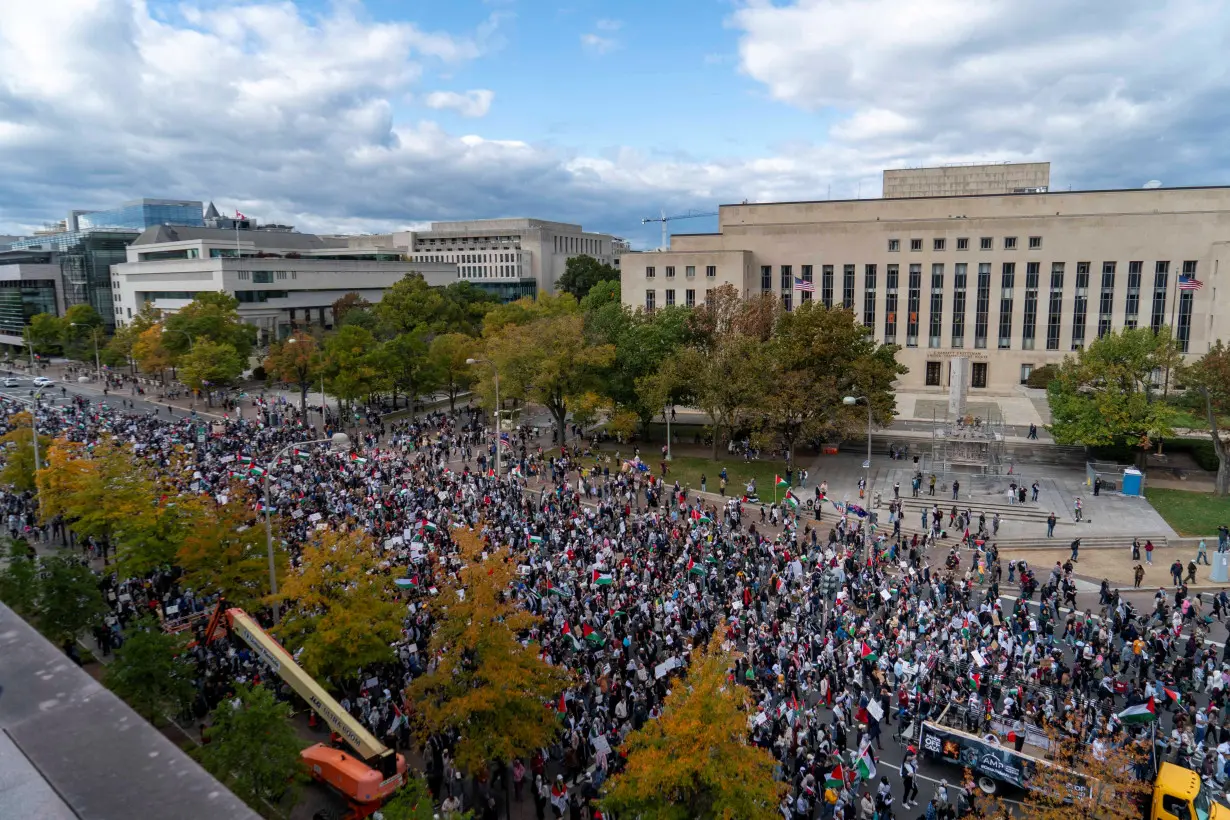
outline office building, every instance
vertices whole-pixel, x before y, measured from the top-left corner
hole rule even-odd
[[[651,310],[664,305],[699,305],[714,288],[729,283],[746,297],[770,293],[788,310],[809,299],[851,310],[879,341],[901,346],[897,359],[910,370],[899,382],[900,389],[941,391],[948,386],[953,358],[966,358],[973,393],[1011,393],[1039,366],[1060,361],[1098,337],[1126,327],[1173,327],[1182,349],[1190,358],[1204,354],[1217,339],[1230,340],[1230,282],[1220,270],[1221,261],[1230,262],[1230,187],[1032,193],[729,205],[721,206],[718,233],[674,236],[669,251],[625,254],[622,261],[622,296],[629,306]],[[815,292],[800,291],[800,282],[810,283]]]
[[[63,315],[65,304],[58,256],[54,251],[0,251],[0,344],[22,345],[25,326],[34,315],[45,313],[55,316]]]
[[[435,287],[458,281],[458,265],[451,262],[406,261],[411,239],[407,233],[379,236],[329,237],[299,233],[286,226],[240,230],[205,227],[156,226],[143,231],[126,249],[126,259],[113,266],[110,276],[110,294],[119,326],[130,321],[146,302],[165,312],[175,312],[204,291],[225,291],[238,299],[240,317],[258,328],[262,342],[285,337],[295,328],[333,325],[332,304],[352,291],[371,302],[378,302],[386,289],[409,274],[418,274]]]
[[[430,230],[412,233],[411,258],[417,262],[452,263],[457,265],[460,278],[496,294],[504,301],[542,293],[552,294],[569,258],[588,254],[606,264],[618,265],[619,255],[627,249],[627,243],[611,235],[584,231],[580,225],[525,218],[508,218],[432,223]]]

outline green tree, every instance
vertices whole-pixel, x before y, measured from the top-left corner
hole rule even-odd
[[[501,396],[535,402],[549,411],[555,423],[560,443],[566,441],[568,413],[593,394],[602,391],[601,375],[615,358],[615,348],[608,344],[594,344],[585,338],[583,317],[576,311],[576,303],[568,297],[573,311],[559,315],[545,315],[526,324],[508,325],[486,340],[488,358],[498,366],[501,383]],[[485,400],[494,393],[489,374],[485,378],[483,392]]]
[[[10,416],[8,421],[9,431],[0,438],[0,446],[4,451],[4,465],[0,472],[0,483],[10,485],[18,491],[31,491],[35,489],[35,463],[32,428],[32,416],[30,412],[23,411]],[[46,454],[53,440],[47,436],[39,435],[40,455]]]
[[[90,304],[77,304],[68,308],[60,322],[61,342],[65,355],[78,361],[94,363],[94,340],[97,339],[99,348],[103,348],[106,342],[102,318]]]
[[[432,288],[419,274],[409,274],[384,292],[379,303],[374,306],[374,313],[379,321],[380,335],[386,339],[412,332],[420,328],[427,330],[443,332],[447,327],[454,306],[448,304],[441,288]]]
[[[348,315],[353,311],[370,313],[372,304],[356,292],[348,292],[333,302],[332,309],[335,329],[346,323]]]
[[[448,333],[433,338],[428,353],[429,364],[436,374],[440,386],[447,392],[449,397],[450,411],[454,411],[457,396],[475,383],[476,377],[472,366],[466,363],[468,359],[473,357],[477,348],[475,340],[463,333]]]
[[[163,342],[166,348],[176,357],[184,356],[190,348],[204,339],[211,339],[217,344],[229,345],[235,352],[240,362],[240,373],[245,369],[255,341],[256,328],[244,322],[238,314],[238,300],[224,292],[206,291],[200,293],[189,303],[165,319],[165,326],[168,332]]]
[[[381,382],[383,375],[377,365],[377,358],[373,354],[377,345],[371,332],[357,325],[345,325],[326,340],[324,350],[324,371],[331,392],[342,401],[350,402],[370,395]]]
[[[621,273],[611,265],[603,263],[588,255],[579,255],[567,259],[564,273],[556,283],[557,289],[571,294],[578,300],[587,295],[593,287],[604,281],[619,282]]]
[[[1175,411],[1157,395],[1157,375],[1179,365],[1178,349],[1167,327],[1157,334],[1147,327],[1126,329],[1098,338],[1075,356],[1066,356],[1055,378],[1047,388],[1052,420],[1050,431],[1058,444],[1109,445],[1126,439],[1139,448],[1138,459],[1142,459],[1154,439],[1169,437]]]
[[[633,311],[618,302],[608,302],[586,316],[586,334],[599,341],[611,344],[616,350],[614,360],[603,375],[604,390],[618,408],[634,413],[644,428],[671,403],[671,390],[653,398],[637,384],[658,371],[664,361],[668,360],[688,339],[688,309],[683,307],[667,307],[655,312]]]
[[[145,618],[134,625],[127,631],[124,642],[116,651],[114,660],[106,669],[105,684],[116,694],[122,698],[149,722],[157,724],[159,717],[181,708],[191,699],[194,689],[190,676],[192,670],[180,656],[186,647],[187,635],[166,633],[154,618]]]
[[[895,416],[894,381],[907,371],[896,359],[897,346],[879,344],[852,311],[809,302],[792,312],[781,312],[762,361],[767,376],[763,399],[758,405],[760,428],[768,437],[782,445],[790,458],[799,440],[820,438],[838,440],[866,430],[866,407],[843,405],[844,396],[866,397],[870,401],[874,423],[886,427]]]
[[[1220,427],[1218,418],[1230,413],[1230,347],[1220,340],[1202,357],[1183,370],[1181,377],[1185,384],[1200,395],[1214,449],[1218,459],[1218,470],[1215,482],[1215,493],[1220,496],[1230,495],[1230,431]]]
[[[613,280],[603,280],[594,285],[583,298],[579,299],[579,307],[583,313],[589,314],[607,305],[621,303],[621,285],[619,279]]]
[[[192,349],[178,358],[178,374],[181,381],[195,391],[206,395],[207,403],[212,407],[212,402],[209,394],[210,388],[227,386],[234,382],[244,371],[246,359],[230,342],[218,342],[208,337],[196,337]]]
[[[30,557],[28,543],[20,538],[10,542],[8,553],[8,564],[0,568],[0,599],[24,619],[31,620],[37,616],[39,593],[38,567],[35,559]]]
[[[410,331],[401,333],[385,342],[372,353],[393,390],[394,406],[396,407],[398,390],[403,391],[408,398],[412,418],[414,414],[414,402],[417,397],[433,389],[437,381],[437,375],[428,354],[429,347],[428,334],[425,326],[421,325]]]
[[[709,348],[689,347],[680,349],[663,365],[664,371],[675,379],[664,384],[659,380],[641,383],[659,385],[655,397],[668,392],[680,396],[682,401],[696,406],[708,415],[713,427],[712,458],[716,459],[720,445],[730,433],[744,422],[761,399],[766,388],[766,376],[763,365],[763,343],[751,337],[735,333],[715,340]]]
[[[271,378],[293,384],[299,388],[301,401],[301,412],[306,413],[306,397],[311,386],[317,382],[323,370],[323,357],[315,338],[305,332],[297,331],[284,341],[273,343],[264,362],[265,369]]]
[[[98,579],[91,570],[73,556],[54,556],[43,560],[39,596],[39,624],[45,635],[59,643],[74,640],[83,632],[100,623],[108,610],[98,586]]]
[[[518,636],[532,626],[535,618],[508,597],[506,591],[514,579],[514,566],[496,558],[481,559],[482,546],[472,532],[457,532],[456,540],[467,561],[460,577],[464,596],[450,602],[430,642],[437,661],[436,669],[412,682],[408,693],[420,709],[425,733],[455,729],[461,734],[456,757],[461,768],[473,773],[493,761],[510,761],[551,743],[559,731],[559,717],[543,705],[554,702],[573,681],[572,675],[562,667],[549,665],[539,658],[533,646],[523,646]]]
[[[261,686],[239,685],[237,689],[238,707],[233,700],[225,700],[212,712],[210,726],[204,731],[209,742],[195,750],[194,755],[208,771],[254,809],[261,808],[262,801],[279,802],[290,788],[306,779],[300,753],[304,744],[299,738],[291,721],[292,713],[290,706],[277,700],[269,690]]]
[[[441,290],[446,303],[449,307],[448,320],[445,330],[475,337],[480,334],[486,314],[499,303],[498,296],[464,279],[450,284]]]
[[[381,806],[381,813],[385,820],[467,820],[472,816],[472,812],[456,813],[442,813],[435,810],[432,797],[426,779],[417,773],[408,771],[406,775],[406,784]]]
[[[64,321],[60,318],[44,312],[31,317],[26,332],[30,343],[35,353],[39,355],[53,355],[60,352],[63,335]]]
[[[734,660],[720,647],[725,628],[717,629],[706,652],[694,659],[685,680],[674,680],[661,716],[629,735],[621,751],[627,754],[627,768],[606,783],[602,803],[618,817],[656,818],[660,820],[771,820],[781,816],[777,808],[786,786],[772,776],[776,762],[770,752],[748,742],[745,690],[727,679]]]

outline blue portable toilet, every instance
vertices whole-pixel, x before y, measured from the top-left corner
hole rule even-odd
[[[1122,494],[1128,496],[1142,496],[1143,480],[1144,476],[1140,470],[1133,468],[1126,468],[1123,473],[1123,477],[1121,487]]]

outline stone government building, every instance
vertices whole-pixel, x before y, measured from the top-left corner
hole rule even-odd
[[[668,250],[624,254],[620,268],[624,303],[649,310],[668,305],[700,305],[714,288],[730,283],[746,297],[771,292],[787,310],[812,299],[853,310],[879,341],[900,345],[899,360],[910,369],[897,385],[902,391],[948,392],[954,358],[967,358],[970,396],[1013,394],[1034,368],[1058,361],[1102,335],[1126,327],[1174,327],[1182,349],[1191,358],[1203,355],[1218,338],[1230,341],[1230,285],[1219,270],[1223,260],[1230,264],[1230,186],[1049,192],[1049,163],[960,166],[885,172],[885,199],[722,205],[718,233],[674,235]],[[814,293],[797,290],[797,280],[813,283]]]

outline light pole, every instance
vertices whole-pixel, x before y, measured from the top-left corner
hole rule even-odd
[[[271,596],[276,598],[278,592],[271,523],[270,502],[269,473],[286,453],[295,448],[325,443],[331,444],[333,452],[347,452],[351,445],[349,437],[344,433],[336,433],[332,437],[288,444],[277,453],[263,471],[263,501],[270,580]],[[279,616],[278,604],[275,599],[272,603],[274,623],[278,622]]]
[[[499,389],[499,376],[498,369],[494,362],[485,359],[467,358],[466,365],[486,364],[490,366],[494,375],[495,411],[494,415],[495,421],[495,476],[498,481],[501,476],[501,460],[500,447],[501,441],[500,437],[501,433]]]
[[[29,337],[29,332],[30,328],[28,324],[23,327],[23,336],[25,339],[30,360],[31,378],[36,374],[35,366],[35,362],[32,342]]]
[[[102,378],[101,367],[99,354],[97,334],[97,326],[89,326],[90,327],[93,344],[96,363],[96,376],[100,381]],[[88,326],[80,323],[70,323],[71,327]]]
[[[672,461],[670,422],[670,407],[664,405],[664,417],[666,428],[666,450],[665,461]]]
[[[44,388],[39,388],[34,392],[33,396],[31,412],[32,420],[32,429],[35,481],[34,493],[37,501],[38,490],[37,483],[37,472],[40,466],[39,441],[38,443],[37,423],[38,401],[43,392]]]
[[[865,476],[865,482],[868,506],[870,506],[872,497],[871,492],[870,474],[872,439],[872,407],[868,398],[864,396],[847,396],[842,399],[844,405],[851,406],[855,406],[861,401],[866,403],[868,412],[867,419],[867,458],[864,464]]]

